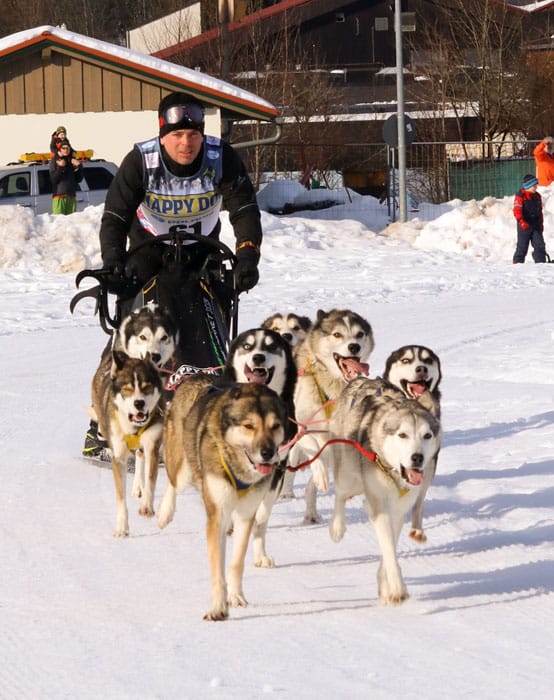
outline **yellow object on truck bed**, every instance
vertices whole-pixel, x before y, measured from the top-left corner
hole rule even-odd
[[[53,156],[52,152],[41,153],[35,152],[20,154],[19,160],[22,162],[34,162],[38,161],[43,162],[49,161]],[[78,150],[74,152],[74,157],[80,160],[92,159],[94,153],[93,149],[88,149],[86,150]]]

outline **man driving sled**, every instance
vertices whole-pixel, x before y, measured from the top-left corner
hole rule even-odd
[[[143,301],[154,300],[172,310],[180,331],[180,351],[177,355],[177,368],[183,363],[202,368],[222,364],[229,328],[232,299],[226,298],[226,288],[206,266],[206,245],[192,241],[180,247],[185,253],[176,261],[175,249],[165,241],[155,241],[156,236],[167,238],[169,234],[190,233],[218,241],[221,226],[218,214],[222,208],[228,211],[236,239],[234,275],[235,292],[251,290],[259,280],[258,265],[262,232],[255,192],[243,162],[231,146],[218,138],[204,135],[204,108],[200,101],[184,93],[175,92],[163,97],[158,108],[159,136],[135,145],[125,157],[108,191],[99,234],[105,284],[118,298],[120,319],[136,305],[135,294],[155,277],[155,297],[144,295]],[[82,451],[85,456],[96,456],[104,446],[97,438],[97,426],[92,422]],[[206,293],[211,296],[222,313],[212,313]]]

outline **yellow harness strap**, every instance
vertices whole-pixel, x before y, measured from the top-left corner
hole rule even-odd
[[[324,405],[325,414],[327,419],[330,419],[335,406],[334,402],[333,404],[329,403],[329,397],[325,393],[317,380],[316,374],[314,368],[317,362],[317,358],[312,358],[309,365],[309,370],[318,391],[322,405]]]
[[[217,446],[220,463],[231,484],[236,491],[239,497],[246,495],[253,485],[239,480],[234,474],[230,466],[227,462],[220,446]]]

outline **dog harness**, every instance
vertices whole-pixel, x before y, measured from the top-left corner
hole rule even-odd
[[[233,472],[230,464],[226,460],[223,452],[219,444],[217,447],[221,465],[229,481],[235,490],[236,490],[239,497],[244,497],[254,485],[253,483],[247,483],[240,480]]]
[[[315,357],[310,359],[308,370],[315,384],[319,394],[321,402],[324,407],[326,418],[330,419],[334,409],[334,402],[331,402],[329,398],[325,393],[318,381],[314,368],[318,361]],[[305,376],[307,371],[300,369],[298,372],[298,376]]]
[[[149,426],[153,416],[155,412],[152,412],[146,424],[141,427],[136,433],[123,433],[123,436],[126,443],[127,447],[130,451],[136,451],[140,446],[140,439],[142,435]],[[120,428],[123,431],[121,424],[118,417],[116,416],[117,421]]]
[[[392,467],[383,462],[377,453],[368,451],[358,442],[342,438],[332,438],[324,443],[318,452],[311,458],[293,467],[287,467],[287,471],[295,472],[310,465],[314,461],[318,458],[326,447],[333,444],[346,444],[357,449],[360,454],[373,463],[387,476],[391,479],[396,486],[401,497],[410,492],[410,489],[405,487],[398,483],[396,476]]]

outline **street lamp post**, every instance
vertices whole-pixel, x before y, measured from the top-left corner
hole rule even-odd
[[[398,122],[397,128],[398,136],[398,181],[399,203],[399,219],[401,223],[407,222],[406,172],[406,149],[405,126],[404,103],[404,81],[402,47],[401,4],[401,0],[395,0],[395,19],[394,23],[395,31],[396,61],[397,116]]]

